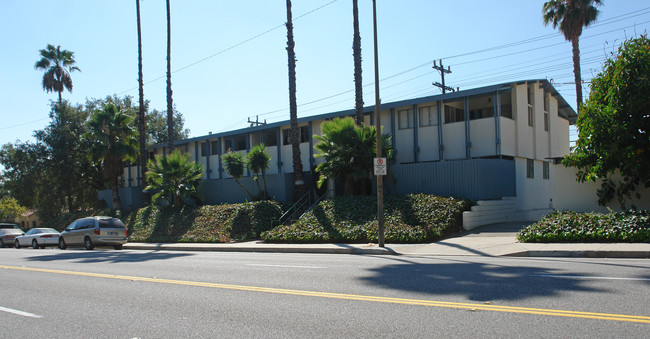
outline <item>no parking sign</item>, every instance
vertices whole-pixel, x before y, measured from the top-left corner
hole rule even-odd
[[[387,175],[387,171],[386,158],[375,158],[373,159],[374,165],[374,175]]]

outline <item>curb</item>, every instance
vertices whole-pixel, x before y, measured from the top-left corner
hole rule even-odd
[[[504,255],[506,256],[517,257],[562,257],[585,258],[636,258],[645,259],[650,258],[650,251],[613,251],[591,250],[577,250],[573,251],[569,250],[530,250],[528,251],[516,252]]]
[[[366,248],[346,247],[336,248],[314,247],[284,247],[270,246],[266,247],[258,246],[205,246],[187,245],[167,244],[125,244],[122,249],[141,250],[155,250],[184,251],[199,251],[222,252],[248,252],[271,253],[303,253],[326,254],[353,254],[376,255],[396,255],[400,254],[388,248]]]

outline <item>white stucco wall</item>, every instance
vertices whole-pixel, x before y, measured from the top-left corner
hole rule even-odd
[[[471,157],[480,157],[496,155],[495,119],[493,118],[487,118],[472,120],[470,122],[470,132],[471,148],[470,153]]]
[[[443,141],[444,149],[443,156],[445,160],[454,159],[462,159],[466,158],[465,137],[465,122],[463,121],[458,122],[443,124]]]
[[[419,127],[418,132],[419,156],[419,161],[432,161],[439,160],[439,151],[438,126],[428,126],[426,127]]]
[[[581,212],[598,212],[607,213],[609,209],[616,211],[620,211],[620,207],[616,199],[606,206],[599,206],[597,200],[597,190],[600,186],[602,181],[581,183],[576,180],[576,168],[568,168],[561,164],[552,166],[553,184],[554,193],[553,200],[555,209],[560,210],[569,210]],[[650,189],[640,189],[641,199],[634,199],[630,202],[633,203],[640,209],[650,209]]]
[[[516,184],[516,189],[517,195],[515,200],[518,210],[533,210],[553,208],[553,185],[552,181],[553,175],[551,168],[550,180],[543,179],[543,162],[539,160],[534,160],[534,178],[527,178],[527,158],[516,157],[515,160]]]

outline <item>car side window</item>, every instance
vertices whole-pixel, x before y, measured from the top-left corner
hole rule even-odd
[[[66,229],[66,230],[71,231],[75,229],[77,224],[77,221],[75,221],[71,223]]]

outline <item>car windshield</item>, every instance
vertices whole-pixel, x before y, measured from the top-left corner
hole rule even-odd
[[[52,228],[45,228],[41,229],[43,233],[59,233],[58,231]]]
[[[125,226],[122,222],[121,220],[113,218],[109,219],[99,219],[99,224],[100,228],[125,228]]]
[[[0,228],[3,229],[13,229],[17,228],[17,225],[13,224],[0,224]]]
[[[0,230],[0,235],[3,234],[22,234],[23,232],[17,229],[3,229],[5,230]]]

